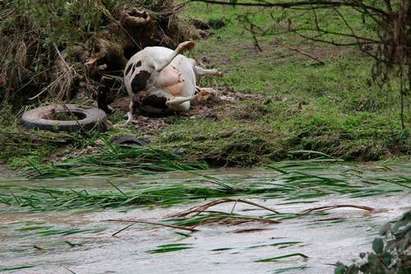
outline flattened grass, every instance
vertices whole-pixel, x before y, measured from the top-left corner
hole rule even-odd
[[[156,254],[165,253],[174,252],[182,250],[189,249],[193,248],[191,244],[178,243],[175,243],[171,244],[166,244],[158,246],[157,248],[149,251],[147,252],[151,254]]]
[[[270,176],[259,179],[247,180],[220,178],[213,176],[203,176],[192,171],[193,178],[178,182],[136,183],[134,187],[120,188],[113,184],[111,190],[86,190],[65,188],[35,187],[26,187],[19,185],[6,185],[0,186],[0,204],[20,207],[35,211],[41,211],[96,208],[111,208],[145,206],[168,206],[216,198],[242,197],[263,199],[268,198],[279,198],[292,203],[297,202],[310,202],[318,198],[333,194],[339,194],[351,197],[361,197],[409,191],[411,184],[411,179],[406,176],[369,176],[354,168],[350,168],[337,174],[322,175],[311,173],[320,168],[327,170],[327,165],[323,162],[318,163],[311,161],[300,161],[302,162],[282,163],[271,167],[274,171]],[[294,216],[280,215],[281,219],[291,218]]]
[[[32,178],[37,179],[80,176],[123,176],[129,174],[145,174],[157,172],[192,170],[202,170],[207,168],[206,164],[202,162],[189,162],[176,153],[170,152],[156,148],[138,146],[130,148],[124,148],[106,143],[99,153],[92,155],[87,155],[76,158],[71,158],[61,162],[55,163],[42,164],[36,161],[30,162],[30,166],[25,170],[25,174]]]

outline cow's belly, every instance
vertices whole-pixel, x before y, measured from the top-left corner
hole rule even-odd
[[[184,83],[180,82],[182,83],[179,83],[171,85],[165,87],[163,88],[173,96],[183,96]]]
[[[179,58],[179,55],[174,61],[161,72],[158,78],[157,82],[157,86],[164,90],[168,92],[173,96],[182,96],[184,97],[193,96],[195,92],[196,81],[195,80],[195,75],[193,69],[193,65],[189,62],[187,58]]]
[[[196,82],[195,74],[193,68],[195,60],[187,58],[182,55],[178,55],[173,61],[170,65],[175,67],[178,72],[179,72],[183,79],[182,84],[177,87],[180,89],[180,93],[178,96],[188,97],[189,96],[193,96],[195,92]]]

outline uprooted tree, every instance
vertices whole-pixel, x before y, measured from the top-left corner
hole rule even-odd
[[[276,10],[282,9],[284,14],[280,16],[272,14],[273,26],[260,26],[246,13],[239,17],[241,21],[252,34],[258,47],[257,36],[262,35],[290,32],[312,41],[330,44],[337,46],[355,46],[375,60],[375,64],[372,70],[373,79],[382,86],[389,84],[393,80],[399,80],[399,92],[400,120],[402,128],[405,128],[407,100],[411,90],[411,4],[409,0],[298,0],[294,1],[262,0],[239,1],[235,0],[190,0],[190,2],[202,2],[210,4],[252,7]],[[320,10],[325,10],[340,20],[346,28],[342,32],[329,29],[322,21],[323,17],[319,15]],[[363,27],[372,31],[364,33],[354,28],[343,11],[348,8],[362,18]],[[300,15],[311,14],[309,23],[297,26],[286,12],[290,10],[298,11]]]
[[[80,96],[97,100],[100,106],[104,108],[108,100],[121,90],[122,81],[121,76],[127,59],[140,49],[152,45],[161,45],[173,47],[183,40],[189,39],[197,33],[190,25],[182,21],[177,14],[182,5],[176,5],[173,0],[56,0],[52,1],[30,0],[0,0],[0,82],[0,103],[6,101],[18,110],[23,104],[43,102],[47,100],[64,101]]]

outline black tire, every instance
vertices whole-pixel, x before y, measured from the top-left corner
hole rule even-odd
[[[106,113],[100,109],[94,108],[86,108],[71,104],[67,104],[63,105],[52,105],[41,107],[25,112],[22,117],[23,126],[30,129],[38,129],[54,131],[88,131],[93,129],[102,130],[106,130]],[[56,112],[61,113],[75,114],[80,117],[79,120],[58,120],[46,119]]]

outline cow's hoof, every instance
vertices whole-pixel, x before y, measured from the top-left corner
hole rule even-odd
[[[217,71],[215,75],[215,76],[219,77],[223,77],[224,75],[224,73],[220,71]]]

